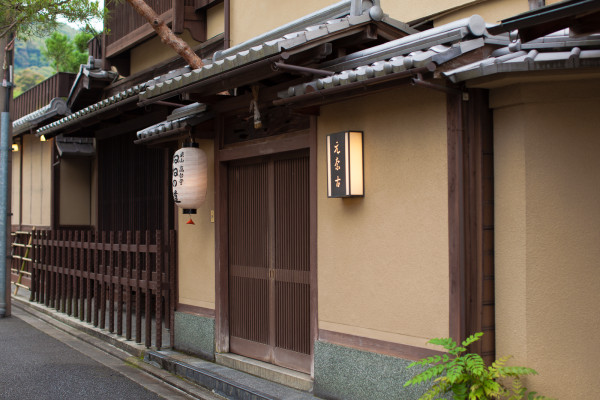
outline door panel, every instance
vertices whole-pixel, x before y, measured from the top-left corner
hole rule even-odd
[[[309,197],[309,178],[308,157],[304,155],[285,159],[272,157],[249,164],[230,165],[228,169],[229,257],[230,351],[306,372],[310,370],[311,356],[310,324]]]
[[[269,344],[269,282],[268,278],[269,256],[268,237],[263,233],[268,231],[267,163],[233,167],[229,169],[229,208],[229,259],[230,323],[230,335],[265,344]]]
[[[308,158],[298,158],[289,160],[279,160],[274,162],[275,218],[275,281],[276,331],[275,346],[310,355],[310,295],[309,274],[310,270],[309,247],[310,234],[309,229],[309,191]]]

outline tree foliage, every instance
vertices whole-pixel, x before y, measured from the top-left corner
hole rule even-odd
[[[88,57],[87,42],[93,37],[90,33],[82,32],[78,33],[72,41],[67,36],[55,31],[50,37],[45,40],[45,47],[42,51],[43,56],[49,60],[52,67],[58,72],[77,72],[80,65],[86,63]]]
[[[104,11],[99,9],[99,4],[97,0],[2,0],[0,3],[0,39],[13,32],[21,37],[36,36],[44,36],[56,30],[59,23],[57,18],[62,17],[69,22],[86,24],[90,30],[92,22],[103,18]]]
[[[13,96],[16,97],[48,78],[54,74],[54,70],[50,67],[40,67],[34,66],[22,70],[17,74],[15,74],[15,78]]]

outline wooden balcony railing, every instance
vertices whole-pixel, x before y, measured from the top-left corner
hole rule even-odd
[[[60,72],[49,78],[23,93],[14,99],[11,113],[11,117],[13,121],[33,112],[49,104],[52,99],[58,97],[68,97],[71,88],[75,78],[76,74]]]
[[[149,348],[153,345],[157,348],[173,345],[174,306],[175,296],[175,231],[136,232],[104,232],[63,230],[57,231],[42,230],[33,232],[33,267],[31,279],[31,300],[38,302],[98,327],[136,341]],[[169,338],[163,338],[163,332],[168,330]]]

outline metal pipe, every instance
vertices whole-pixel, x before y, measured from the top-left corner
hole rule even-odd
[[[285,70],[316,75],[330,76],[335,75],[335,72],[322,70],[313,68],[306,67],[287,64],[280,62],[274,62],[273,64],[274,70]]]
[[[463,92],[458,89],[441,85],[440,85],[425,81],[421,78],[420,73],[416,78],[412,78],[412,84],[418,86],[444,92],[450,94],[459,95]]]
[[[8,260],[7,248],[8,244],[7,235],[9,222],[8,217],[9,210],[8,209],[8,166],[9,168],[8,160],[10,153],[10,113],[6,111],[1,112],[0,135],[0,318],[5,317],[7,312],[6,291],[7,282]],[[10,94],[10,89],[5,86],[5,91]],[[9,108],[8,104],[5,108]]]
[[[11,45],[12,47],[14,34],[10,33],[7,37],[6,44],[6,48],[0,48],[0,51],[4,50],[4,67],[9,66],[4,71],[4,76],[1,85],[5,93],[5,103],[0,118],[0,318],[7,316],[10,312],[10,299],[7,295],[7,275],[9,271],[8,262],[8,247],[9,243],[8,239],[10,230],[10,177],[11,143],[10,102],[12,95],[12,70],[13,62]]]

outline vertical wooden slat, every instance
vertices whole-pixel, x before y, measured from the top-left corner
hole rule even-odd
[[[93,283],[92,274],[92,231],[88,229],[85,242],[87,247],[86,248],[86,266],[85,268],[87,277],[86,284],[85,296],[86,302],[86,314],[85,318],[86,322],[91,323],[92,321],[92,303],[93,291],[92,281]]]
[[[115,286],[115,289],[117,293],[117,335],[123,335],[123,287],[122,283],[123,271],[123,266],[122,262],[123,252],[121,251],[121,247],[123,242],[123,238],[122,231],[118,231],[117,240],[118,249],[116,253],[117,261],[117,282]]]
[[[127,230],[126,235],[126,249],[127,249],[125,253],[126,257],[126,268],[125,277],[127,282],[125,286],[126,316],[126,339],[131,341],[132,335],[132,289],[129,283],[132,276],[132,269],[130,247],[131,249],[132,232]]]
[[[115,295],[114,290],[113,278],[115,270],[114,259],[115,261],[114,242],[114,231],[109,231],[109,247],[107,271],[109,296],[108,303],[108,328],[109,332],[113,333],[115,329],[114,322],[114,299]]]
[[[60,302],[59,300],[60,307],[59,311],[66,313],[67,311],[67,286],[68,282],[67,267],[69,260],[68,237],[69,231],[62,231],[61,240],[61,256],[62,262],[57,266],[61,271],[61,279]]]
[[[80,239],[78,243],[79,259],[80,260],[78,269],[79,275],[79,315],[80,321],[85,321],[85,311],[86,305],[85,300],[86,298],[85,293],[87,285],[85,283],[86,268],[85,259],[85,233],[82,229],[80,232]]]
[[[151,346],[152,339],[151,330],[151,295],[150,284],[152,273],[151,261],[150,244],[150,231],[146,231],[145,240],[146,245],[145,258],[145,278],[144,282],[146,290],[145,291],[145,346],[150,349]]]
[[[135,232],[135,244],[136,242],[135,261],[136,274],[135,281],[135,291],[136,297],[135,302],[136,324],[136,343],[142,343],[142,310],[141,306],[142,292],[140,285],[142,269],[141,262],[140,246],[141,238],[141,234],[139,230]]]
[[[169,244],[169,254],[170,258],[169,267],[169,286],[170,300],[169,314],[170,344],[171,348],[174,348],[174,320],[176,283],[176,244],[175,231],[170,229],[169,234],[170,239]]]
[[[38,278],[37,265],[36,261],[37,259],[36,248],[34,244],[35,230],[31,232],[31,246],[30,252],[32,260],[31,265],[31,279],[30,296],[29,301],[35,301],[38,285]]]
[[[46,233],[46,247],[49,247],[50,251],[47,258],[47,262],[48,278],[47,276],[48,284],[48,289],[47,287],[48,295],[45,303],[47,307],[54,307],[54,303],[53,303],[55,283],[54,280],[54,274],[52,270],[52,266],[54,261],[54,256],[56,247],[52,244],[54,232],[52,231]]]
[[[95,247],[93,251],[93,266],[94,278],[93,282],[94,302],[95,306],[93,312],[93,325],[98,328],[99,322],[99,313],[101,301],[101,286],[102,274],[100,273],[99,256],[99,247],[101,243],[99,231],[96,230],[94,233],[94,237]]]
[[[106,232],[102,230],[101,237],[101,241],[100,246],[101,252],[100,281],[100,328],[105,330],[106,324],[106,281],[108,268],[107,266],[106,251],[105,247],[107,242],[106,241]]]
[[[77,285],[77,277],[76,275],[78,263],[78,251],[76,245],[78,238],[78,231],[69,231],[69,255],[71,262],[68,267],[69,279],[68,286],[68,290],[71,295],[68,296],[69,300],[68,306],[70,313],[68,313],[76,318],[78,317]]]
[[[162,285],[162,278],[163,270],[162,272],[163,259],[162,236],[162,231],[156,231],[156,281],[155,314],[156,332],[155,337],[156,342],[155,345],[158,350],[160,350],[162,346],[162,292],[163,294]]]

